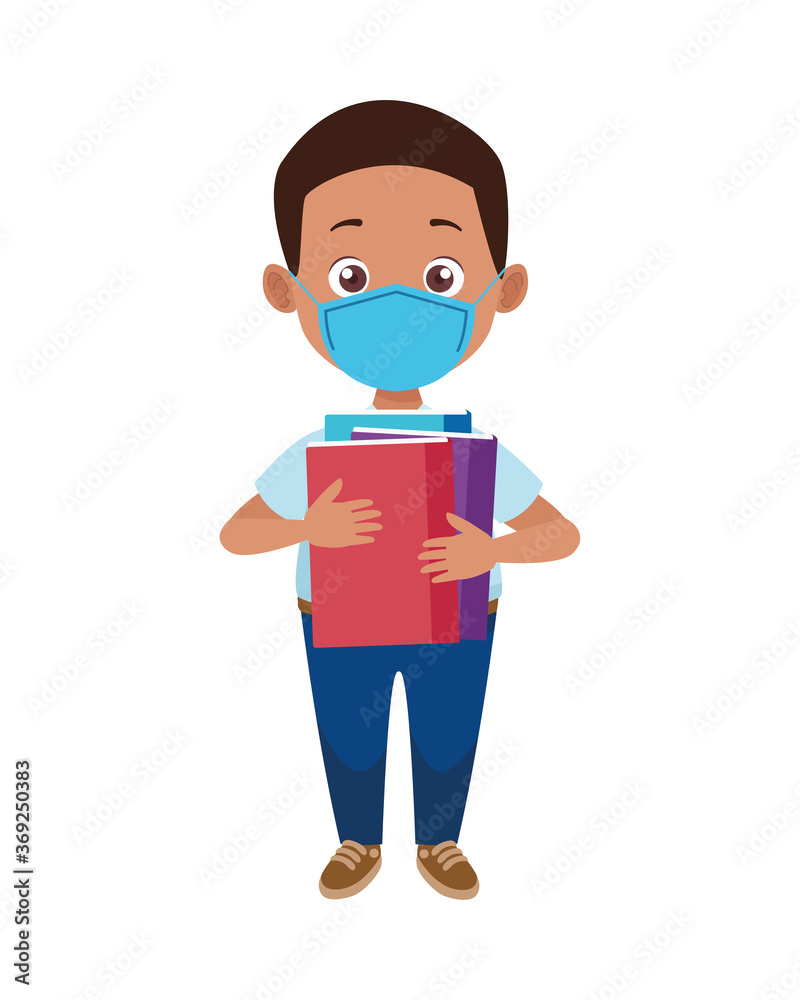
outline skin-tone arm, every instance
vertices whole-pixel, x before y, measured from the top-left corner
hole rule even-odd
[[[337,547],[366,544],[375,541],[372,532],[381,530],[382,526],[377,520],[381,512],[371,508],[372,500],[363,499],[341,502],[335,500],[342,488],[342,479],[337,479],[320,495],[301,520],[285,519],[273,511],[258,494],[245,503],[222,528],[220,538],[222,545],[232,554],[251,554],[267,552],[305,541],[324,547]]]
[[[542,562],[565,558],[574,552],[579,542],[578,529],[542,497],[538,497],[525,511],[507,523],[514,533],[494,538],[453,513],[446,516],[460,534],[430,539],[423,543],[425,550],[417,557],[427,563],[421,567],[421,573],[437,573],[432,582],[466,579],[488,571],[497,562]],[[368,544],[374,541],[373,533],[381,529],[379,511],[371,508],[372,500],[335,501],[342,487],[342,480],[336,480],[319,497],[301,520],[284,519],[274,511],[257,495],[244,504],[223,527],[220,536],[223,547],[235,554],[251,554],[267,552],[304,541],[325,547]]]
[[[505,524],[514,529],[513,533],[494,538],[469,522],[451,513],[447,515],[448,522],[460,532],[456,535],[428,539],[423,544],[425,550],[417,556],[427,564],[420,568],[422,573],[437,573],[432,582],[445,582],[473,577],[488,571],[498,562],[538,562],[551,561],[567,557],[577,549],[580,535],[577,528],[542,497],[537,497],[527,509]]]
[[[577,527],[567,519],[551,504],[542,497],[537,497],[529,507],[519,515],[506,523],[515,533],[491,539],[497,562],[534,562],[558,560],[571,555],[578,547],[580,536]]]

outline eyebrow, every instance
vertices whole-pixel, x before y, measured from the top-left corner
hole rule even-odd
[[[330,232],[342,226],[361,226],[363,223],[361,219],[357,219],[353,218],[344,220],[337,223],[331,227]]]
[[[460,231],[462,231],[461,227],[451,221],[443,219],[434,218],[430,220],[430,226],[438,226],[443,225],[452,227]]]

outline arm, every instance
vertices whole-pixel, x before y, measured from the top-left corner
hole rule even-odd
[[[558,560],[570,555],[577,549],[580,539],[579,531],[574,523],[563,517],[557,509],[539,495],[526,510],[516,517],[505,523],[515,530],[513,534],[506,535],[491,539],[496,562],[537,562]]]
[[[505,523],[514,529],[513,533],[495,538],[455,514],[447,514],[448,522],[459,530],[460,534],[430,539],[424,542],[425,551],[417,557],[426,562],[420,572],[440,574],[433,578],[433,582],[445,582],[473,577],[489,571],[497,562],[538,562],[551,561],[567,557],[577,549],[580,536],[576,526],[560,514],[557,509],[541,497],[537,497],[522,513]]]
[[[220,530],[220,541],[224,548],[234,554],[253,554],[271,551],[303,541],[306,536],[304,520],[291,520],[283,518],[275,512],[256,494],[241,507]]]
[[[326,547],[338,547],[370,543],[374,541],[373,532],[381,530],[382,525],[370,519],[377,519],[381,512],[370,508],[372,503],[369,499],[335,502],[343,482],[339,478],[321,494],[308,510],[303,519],[285,519],[273,511],[258,494],[245,503],[221,529],[220,540],[224,548],[235,554],[252,554],[271,551],[303,541]]]

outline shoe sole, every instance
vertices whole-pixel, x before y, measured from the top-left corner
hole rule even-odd
[[[382,859],[380,856],[378,860],[366,875],[356,883],[350,886],[337,889],[333,889],[325,886],[320,878],[319,891],[325,897],[331,899],[342,899],[356,894],[363,890],[375,877],[380,869],[382,864]]]
[[[457,889],[451,888],[438,881],[432,876],[417,857],[417,865],[418,869],[427,883],[434,889],[441,894],[448,897],[458,899],[468,899],[473,898],[477,895],[480,885],[477,879],[475,885],[468,889]]]

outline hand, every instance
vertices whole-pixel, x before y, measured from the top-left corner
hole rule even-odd
[[[418,555],[418,559],[431,561],[421,568],[420,572],[440,574],[432,578],[433,583],[466,579],[483,574],[491,569],[495,564],[493,541],[492,537],[466,520],[452,513],[446,515],[449,523],[459,530],[460,534],[429,539],[423,542],[427,550]]]
[[[380,516],[381,512],[374,509],[363,509],[371,507],[373,500],[363,499],[340,502],[333,502],[343,486],[340,477],[318,496],[304,516],[308,541],[312,544],[324,547],[342,547],[372,543],[375,539],[369,532],[382,530],[381,524],[371,520]]]

